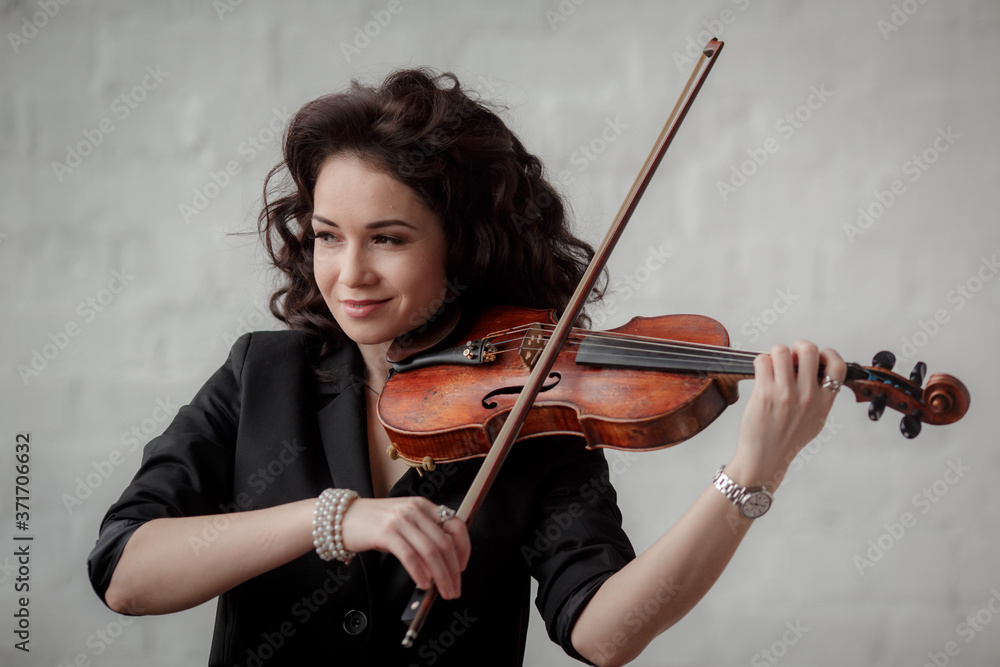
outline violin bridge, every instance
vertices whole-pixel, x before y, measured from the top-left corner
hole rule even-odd
[[[522,341],[519,351],[519,355],[525,367],[530,370],[533,366],[544,347],[545,340],[542,326],[536,323],[530,327],[524,335]]]

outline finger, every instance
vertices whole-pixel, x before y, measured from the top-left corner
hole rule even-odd
[[[462,572],[466,569],[471,553],[471,543],[466,523],[457,517],[450,519],[442,524],[442,529],[450,536],[455,549],[459,565]]]
[[[453,540],[443,529],[438,520],[438,507],[428,501],[421,499],[420,508],[405,515],[407,520],[400,528],[402,534],[417,553],[438,587],[443,598],[454,598],[460,594],[461,568]]]
[[[758,354],[753,361],[755,372],[755,381],[763,385],[771,385],[774,381],[774,375],[773,366],[771,358],[768,354]]]
[[[372,505],[377,504],[377,513],[371,517],[369,525],[375,526],[374,547],[392,553],[419,587],[425,589],[437,582],[443,595],[448,595],[452,592],[448,587],[455,577],[445,576],[443,568],[444,559],[438,554],[437,568],[431,553],[439,548],[426,534],[436,529],[440,536],[441,545],[447,547],[450,541],[427,515],[435,506],[424,498],[413,497],[402,499],[383,499],[372,501]],[[356,519],[361,520],[361,516],[355,516],[349,511],[345,517],[345,521]]]
[[[434,541],[414,525],[403,527],[391,538],[390,549],[420,588],[426,589],[435,584],[439,592],[446,599],[456,598],[460,591],[460,580],[456,572],[451,572],[445,557]]]
[[[819,352],[819,358],[825,367],[825,374],[842,382],[846,379],[847,367],[846,363],[836,350],[830,348],[826,348]]]
[[[785,396],[789,395],[791,388],[795,382],[795,375],[794,364],[790,350],[787,346],[781,345],[773,345],[770,351],[771,363],[773,368],[774,382],[777,388],[780,389]]]
[[[460,589],[460,577],[459,558],[452,538],[438,525],[437,506],[424,498],[415,497],[402,499],[358,499],[344,516],[344,541],[347,548],[358,551],[374,548],[394,554],[417,585],[425,589],[437,582],[443,595],[455,597]]]
[[[819,364],[819,351],[815,344],[808,341],[799,340],[793,344],[792,353],[794,362],[797,367],[797,385],[804,397],[809,398],[816,395],[817,386],[819,382],[818,370]]]
[[[824,367],[824,375],[842,383],[846,380],[847,370],[847,365],[840,355],[834,350],[830,348],[826,348],[819,352],[819,359]],[[831,394],[831,403],[836,392],[826,392]]]
[[[398,533],[393,533],[386,536],[385,550],[395,556],[417,586],[424,590],[428,590],[434,583],[433,575],[429,568],[421,557],[417,549],[402,535]]]

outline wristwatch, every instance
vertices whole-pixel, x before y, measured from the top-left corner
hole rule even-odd
[[[714,485],[741,510],[744,517],[754,519],[764,515],[769,509],[773,500],[773,496],[763,485],[758,489],[749,489],[738,484],[726,475],[724,471],[724,466],[720,466],[713,480]]]

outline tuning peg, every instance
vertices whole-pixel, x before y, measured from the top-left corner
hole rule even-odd
[[[896,359],[894,354],[888,351],[879,351],[873,358],[872,365],[876,367],[891,371],[895,363]]]
[[[888,395],[883,393],[875,396],[871,399],[868,412],[869,418],[873,421],[878,421],[883,413],[887,403]]]
[[[923,385],[923,381],[927,368],[925,363],[921,361],[916,364],[911,372],[909,377],[910,381],[919,386]]]
[[[901,432],[906,438],[911,439],[915,438],[920,433],[922,425],[918,415],[908,414],[903,417],[900,423],[900,428]]]

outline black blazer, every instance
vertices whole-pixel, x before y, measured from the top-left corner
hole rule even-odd
[[[361,553],[349,566],[325,562],[312,552],[220,595],[209,665],[257,666],[324,664],[521,665],[529,614],[529,575],[540,582],[536,602],[551,637],[577,658],[568,638],[578,613],[600,584],[635,555],[621,528],[621,518],[603,454],[585,450],[576,438],[554,437],[521,442],[510,455],[471,529],[473,549],[458,601],[438,600],[413,650],[399,647],[406,627],[399,619],[413,591],[413,583],[393,556],[376,552]],[[337,382],[318,382],[312,371],[317,350],[311,339],[295,331],[247,333],[233,345],[229,358],[165,430],[146,446],[141,467],[119,500],[108,511],[88,563],[92,584],[102,600],[126,541],[141,524],[156,517],[221,515],[188,542],[195,552],[203,548],[225,527],[225,513],[273,506],[319,495],[327,487],[355,489],[363,498],[373,496],[368,457],[362,360],[355,345],[343,345],[320,366],[338,374]],[[390,496],[422,495],[457,509],[482,460],[442,465],[421,477],[412,469],[392,488]]]

